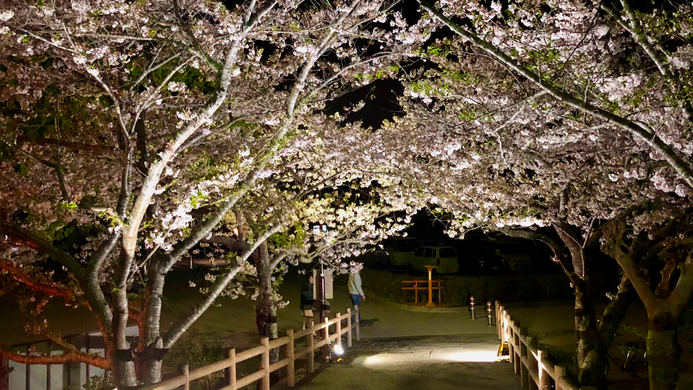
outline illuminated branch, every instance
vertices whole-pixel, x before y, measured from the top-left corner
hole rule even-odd
[[[61,297],[70,302],[74,302],[78,300],[73,291],[67,288],[54,284],[49,284],[38,281],[36,278],[28,275],[20,268],[6,261],[0,261],[0,269],[10,274],[12,278],[26,286],[33,291],[43,292],[52,297]]]
[[[525,77],[539,88],[545,91],[559,101],[588,115],[607,121],[637,137],[663,156],[666,161],[689,186],[693,188],[693,168],[668,144],[658,136],[640,125],[582,100],[560,88],[545,81],[538,75],[520,64],[497,47],[479,37],[453,21],[425,0],[418,0],[422,7],[431,15],[448,27],[455,33],[467,39],[503,65],[507,66],[515,72]]]
[[[602,251],[616,260],[623,270],[624,274],[628,277],[648,311],[653,307],[657,300],[649,285],[629,254],[625,253],[622,248],[626,247],[623,242],[623,236],[625,233],[625,223],[618,221],[613,223],[609,223],[605,229],[604,234],[607,240],[602,246]]]
[[[0,348],[0,356],[15,362],[23,364],[35,365],[40,364],[44,365],[49,364],[60,364],[76,362],[89,364],[89,365],[108,370],[112,368],[108,358],[95,355],[72,351],[59,355],[25,355],[16,353]]]

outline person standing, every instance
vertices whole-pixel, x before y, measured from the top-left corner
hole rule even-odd
[[[362,285],[362,281],[359,272],[363,265],[357,264],[351,267],[348,283],[349,292],[353,306],[358,309],[358,314],[359,322],[361,322],[361,302],[366,299],[365,293],[363,292]]]
[[[315,302],[313,298],[313,277],[311,274],[308,278],[308,282],[303,284],[301,291],[300,304],[300,308],[304,317],[304,329],[311,327],[314,320],[313,306]]]

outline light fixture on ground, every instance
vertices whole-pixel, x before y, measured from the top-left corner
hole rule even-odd
[[[334,345],[330,342],[326,344],[328,345],[330,351],[328,356],[327,358],[329,362],[336,362],[338,363],[343,362],[343,358],[341,357],[344,353],[344,349],[341,344],[334,344]]]

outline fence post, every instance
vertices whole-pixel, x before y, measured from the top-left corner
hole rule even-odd
[[[352,322],[352,315],[351,308],[346,308],[346,311],[348,315],[347,318],[347,324],[348,328],[347,337],[347,346],[350,347],[352,346],[352,329],[353,331]]]
[[[262,390],[270,390],[270,359],[269,338],[264,336],[261,340],[261,345],[263,345],[262,362],[262,368],[264,372],[264,377],[262,378],[261,387]]]
[[[503,335],[503,341],[506,342],[508,341],[508,330],[507,332],[510,323],[510,319],[509,315],[505,309],[506,308],[502,308],[503,325],[501,331]]]
[[[415,303],[418,303],[418,281],[419,280],[415,279],[414,284],[415,299]]]
[[[523,336],[527,337],[527,329],[523,327],[520,327],[519,342],[519,349],[520,355],[518,360],[520,365],[521,386],[528,389],[529,383],[529,359],[528,347],[522,340]],[[523,361],[524,357],[527,365]]]
[[[286,346],[286,356],[290,359],[287,366],[287,386],[292,388],[295,384],[295,362],[294,339],[294,329],[287,329],[286,333],[289,338],[289,342]]]
[[[190,381],[189,370],[189,366],[190,365],[186,364],[182,367],[182,372],[185,377],[185,381],[186,380],[184,387],[184,390],[190,390]]]
[[[314,373],[314,326],[315,328],[314,322],[311,322],[311,332],[308,333],[307,338],[307,344],[308,344],[307,348],[309,349],[307,355],[306,353],[307,367],[308,373]]]
[[[236,390],[236,355],[235,350],[236,349],[232,348],[227,350],[227,360],[229,360],[230,366],[225,370],[226,384],[230,386],[231,390]]]
[[[537,376],[539,376],[540,367],[539,358],[537,347],[537,341],[536,337],[527,336],[528,360],[528,370],[529,390],[538,390],[538,382],[536,382],[531,374],[535,371],[537,372]],[[536,359],[534,353],[536,352],[537,354]]]
[[[498,337],[502,344],[503,340],[502,336],[501,333],[502,326],[501,328],[502,319],[500,315],[499,314],[499,310],[500,302],[497,300],[495,301],[494,312],[496,320],[496,332]]]
[[[563,366],[559,366],[557,364],[554,368],[554,372],[555,376],[554,380],[555,382],[555,390],[564,390],[562,386],[561,385],[561,380],[565,375],[565,370]]]
[[[354,306],[356,315],[355,314],[356,326],[356,341],[360,341],[360,320],[359,318],[360,310],[358,306]]]
[[[510,314],[507,320],[508,333],[507,331],[507,340],[509,351],[509,360],[514,372],[515,362],[515,351],[513,327],[514,323],[513,318]]]
[[[512,331],[511,333],[513,349],[513,370],[516,375],[520,375],[521,359],[521,345],[518,332],[519,331],[520,323],[519,321],[511,321],[511,327]]]
[[[337,338],[335,344],[341,346],[342,344],[342,334],[341,321],[342,323],[341,313],[336,313],[337,322],[336,323],[336,330]]]
[[[549,388],[550,383],[550,379],[548,374],[543,363],[543,360],[548,358],[548,350],[537,350],[539,383],[538,385],[539,389],[544,390]]]

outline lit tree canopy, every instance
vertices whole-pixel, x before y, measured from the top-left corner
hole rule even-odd
[[[0,12],[2,52],[2,153],[0,189],[4,209],[0,228],[15,264],[40,261],[48,256],[65,267],[85,304],[94,312],[105,339],[108,360],[119,386],[136,385],[135,365],[124,333],[129,314],[127,292],[143,262],[148,264],[142,343],[138,360],[140,381],[160,381],[161,363],[155,350],[169,348],[236,275],[243,263],[230,268],[193,311],[165,332],[160,329],[161,299],[165,275],[171,267],[217,228],[229,211],[267,188],[278,188],[288,176],[296,186],[334,185],[337,168],[310,163],[330,156],[313,150],[327,132],[338,138],[341,132],[321,112],[327,99],[373,79],[396,71],[391,62],[406,57],[424,37],[414,25],[382,29],[379,25],[396,21],[388,3],[361,0],[324,4],[253,0],[239,5],[207,1],[152,1],[142,2],[60,1],[36,5],[14,4]],[[68,229],[80,229],[86,241],[64,249],[53,244]],[[286,226],[280,219],[255,237],[244,259],[268,238]]]

